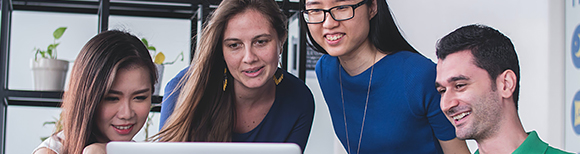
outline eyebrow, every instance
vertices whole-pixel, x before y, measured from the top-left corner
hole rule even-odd
[[[459,76],[455,76],[448,79],[447,82],[449,83],[461,80],[469,80],[470,78],[466,76],[462,75],[457,75]],[[435,87],[441,87],[442,85],[438,82],[436,82],[435,85]]]
[[[259,35],[258,35],[252,38],[252,40],[254,40],[261,37],[272,37],[272,35],[270,34],[261,34]],[[240,39],[234,38],[226,38],[228,39],[224,39],[223,42],[232,41],[240,41]]]
[[[457,75],[459,76],[455,76],[448,79],[447,82],[453,82],[461,80],[470,80],[470,78],[466,76],[462,75]]]
[[[228,39],[224,39],[223,42],[232,41],[239,41],[239,39],[235,38],[226,38]]]
[[[261,37],[272,37],[272,35],[270,34],[260,34],[262,35],[258,35],[253,38],[254,39],[252,40],[257,39]]]
[[[144,93],[150,91],[150,88],[146,88],[144,89],[138,90],[132,93],[133,95],[135,94],[139,94]],[[107,93],[110,94],[122,94],[122,92],[114,90],[111,90]]]
[[[306,6],[320,4],[322,4],[318,1],[309,1],[311,2],[306,2],[305,5]],[[335,2],[352,1],[353,0],[335,0]]]

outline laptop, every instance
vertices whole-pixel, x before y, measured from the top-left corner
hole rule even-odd
[[[294,143],[267,143],[245,142],[122,142],[114,141],[108,143],[106,149],[108,154],[127,154],[131,153],[148,154],[224,154],[302,154],[300,147]]]

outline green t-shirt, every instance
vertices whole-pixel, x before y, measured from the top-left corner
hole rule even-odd
[[[541,140],[537,134],[536,131],[533,131],[528,133],[528,137],[526,139],[512,154],[574,154],[572,153],[566,152],[555,148],[550,146],[546,143]],[[475,154],[479,154],[479,150],[478,149],[475,153]]]

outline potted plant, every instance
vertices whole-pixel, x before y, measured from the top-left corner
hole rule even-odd
[[[64,60],[57,60],[57,52],[56,47],[60,44],[56,41],[61,38],[67,27],[58,27],[53,33],[54,40],[52,44],[48,45],[46,50],[34,47],[35,54],[35,58],[31,60],[31,66],[33,74],[34,84],[34,90],[49,91],[63,91],[64,87],[65,80],[68,69],[69,62]]]
[[[158,52],[157,53],[156,48],[148,43],[147,39],[143,38],[141,40],[150,52],[151,50],[152,52],[153,60],[156,66],[158,74],[158,78],[157,82],[154,87],[154,94],[152,95],[159,95],[161,80],[162,82],[163,73],[164,69],[164,65],[170,65],[174,63],[178,60],[183,61],[184,57],[183,55],[183,51],[173,60],[175,61],[168,62],[164,62],[165,60],[165,56],[162,51]],[[178,58],[182,57],[181,58],[181,59]]]
[[[156,66],[158,75],[157,83],[154,86],[154,90],[155,88],[153,95],[159,95],[160,87],[162,80],[164,68],[165,65],[170,65],[174,63],[178,60],[183,61],[184,59],[183,50],[173,61],[169,62],[164,62],[165,60],[165,56],[162,51],[157,52],[155,47],[152,45],[148,43],[147,39],[143,38],[141,40],[147,48],[148,50],[152,52],[151,56],[153,57],[153,61]],[[145,141],[148,141],[149,137],[149,127],[153,125],[153,121],[152,121],[155,114],[150,114],[144,127],[145,139]],[[156,104],[151,106],[151,109],[158,106],[161,106],[161,104]]]

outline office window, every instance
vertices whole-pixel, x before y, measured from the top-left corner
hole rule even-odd
[[[163,95],[164,88],[168,81],[174,77],[177,73],[189,65],[190,61],[190,53],[191,49],[190,45],[191,35],[191,21],[187,19],[172,19],[164,18],[142,17],[111,15],[109,19],[109,29],[114,29],[128,32],[140,38],[145,38],[148,40],[148,44],[155,47],[157,53],[162,52],[165,56],[165,62],[170,62],[175,60],[180,54],[182,51],[184,57],[183,62],[179,60],[172,64],[168,64],[164,65],[164,69],[160,86],[159,95]],[[150,50],[151,55],[155,53]]]
[[[57,58],[60,59],[70,61],[67,76],[67,81],[74,61],[84,44],[97,33],[98,15],[90,14],[56,13],[48,12],[22,11],[14,10],[12,16],[11,35],[8,80],[8,88],[20,90],[34,90],[33,79],[30,64],[35,55],[34,48],[39,48],[46,49],[48,45],[54,42],[53,33],[58,27],[67,27],[67,29],[59,40],[60,44],[57,48]]]

